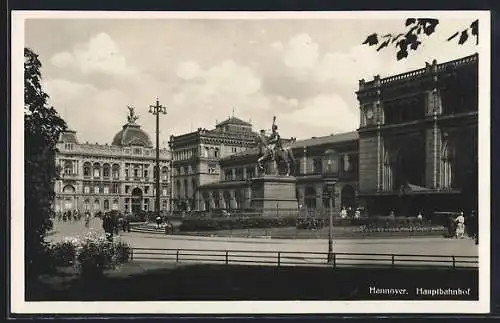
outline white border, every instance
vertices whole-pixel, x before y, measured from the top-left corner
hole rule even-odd
[[[156,302],[24,302],[24,198],[24,167],[23,86],[23,76],[24,20],[36,18],[65,19],[156,19],[160,18],[191,19],[389,19],[400,19],[404,17],[415,16],[415,12],[393,11],[299,12],[98,12],[87,11],[77,12],[51,11],[13,11],[11,17],[12,26],[11,57],[12,102],[11,106],[12,118],[11,138],[16,138],[11,143],[11,275],[11,311],[18,314],[37,313],[88,313],[159,314],[245,314],[352,313],[488,313],[490,305],[490,87],[490,13],[486,11],[420,11],[418,15],[442,18],[480,18],[479,29],[480,40],[478,48],[479,58],[479,124],[478,131],[479,153],[479,210],[481,231],[479,253],[479,301],[275,301],[271,302],[265,301]]]

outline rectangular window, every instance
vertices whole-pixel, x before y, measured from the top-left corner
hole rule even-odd
[[[84,188],[84,192],[85,194],[89,194],[90,192],[90,187],[89,186],[85,186]]]
[[[134,177],[138,177],[139,175],[139,170],[138,169],[134,169]]]
[[[125,169],[125,176],[128,180],[129,176],[129,169]]]
[[[148,211],[149,209],[149,200],[150,199],[146,198],[144,200],[144,211]]]
[[[148,178],[148,176],[149,174],[147,169],[145,169],[144,172],[144,177],[147,178]]]
[[[94,194],[99,194],[99,188],[100,187],[96,186],[94,188]]]
[[[118,194],[119,192],[119,184],[115,183],[114,183],[112,187],[112,193],[114,194]]]
[[[136,155],[142,155],[142,149],[140,148],[134,148],[133,150],[133,154]]]
[[[109,188],[110,187],[106,186],[104,188],[104,194],[109,194]]]
[[[145,186],[144,189],[144,193],[147,194],[149,193],[149,186]]]
[[[127,185],[125,187],[125,194],[129,194],[130,187],[131,186]]]

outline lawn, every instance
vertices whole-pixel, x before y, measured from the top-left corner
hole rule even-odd
[[[81,278],[70,268],[51,276],[42,276],[36,281],[27,281],[27,300],[32,301],[142,301],[191,300],[321,300],[430,299],[415,295],[415,288],[471,288],[471,294],[467,296],[434,297],[431,299],[449,299],[472,300],[477,299],[478,270],[472,269],[441,269],[409,268],[400,269],[384,268],[362,268],[354,267],[346,268],[272,267],[197,264],[193,265],[181,265],[162,263],[131,262],[123,266],[120,270],[106,273],[105,277],[87,282]],[[369,288],[374,286],[385,288],[406,288],[409,295],[397,296],[370,295]]]

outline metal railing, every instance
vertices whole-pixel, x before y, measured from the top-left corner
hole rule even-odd
[[[333,268],[350,266],[385,267],[399,268],[404,267],[436,267],[456,269],[461,268],[478,268],[479,261],[477,256],[461,256],[410,254],[368,253],[351,253],[339,252],[333,253],[332,262],[327,262],[328,252],[307,252],[244,250],[187,249],[141,248],[133,248],[131,255],[131,260],[142,261],[163,261],[179,263],[187,263],[191,262],[233,265],[238,264],[255,265],[278,266],[333,267]]]

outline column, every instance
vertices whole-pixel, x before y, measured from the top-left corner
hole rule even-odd
[[[303,153],[302,170],[302,174],[307,174],[307,148],[305,145],[303,148]]]
[[[323,190],[323,184],[321,184],[315,186],[316,196],[316,209],[318,209],[322,208],[323,204],[322,196]]]
[[[236,197],[235,192],[236,191],[232,190],[230,192],[230,199],[231,209],[237,209]]]

